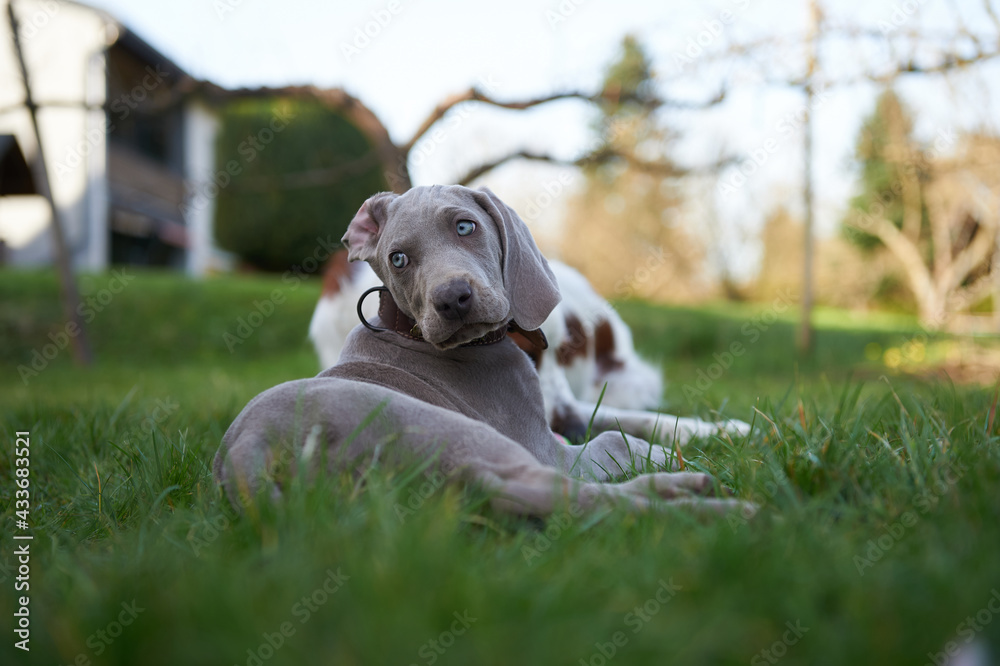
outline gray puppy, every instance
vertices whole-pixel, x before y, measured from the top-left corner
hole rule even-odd
[[[338,364],[314,378],[287,382],[260,394],[247,405],[228,430],[214,462],[214,475],[236,506],[263,489],[280,498],[281,480],[274,468],[312,462],[323,446],[329,467],[378,455],[383,460],[433,456],[436,467],[455,480],[478,483],[492,493],[497,510],[544,516],[566,502],[583,509],[605,500],[621,500],[638,509],[658,505],[661,498],[721,511],[745,506],[734,500],[692,498],[712,493],[713,481],[703,473],[646,473],[624,483],[607,483],[640,458],[663,468],[668,464],[664,448],[614,432],[603,432],[584,446],[570,446],[549,430],[537,374],[527,354],[516,344],[545,346],[544,336],[537,330],[560,299],[553,275],[519,216],[487,189],[474,190],[459,186],[416,187],[402,195],[380,193],[365,201],[343,237],[351,260],[366,260],[383,282],[378,320],[355,328],[348,338]]]

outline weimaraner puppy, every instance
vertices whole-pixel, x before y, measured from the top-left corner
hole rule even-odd
[[[348,337],[338,364],[312,378],[284,383],[260,394],[247,405],[228,430],[214,461],[214,475],[236,507],[261,490],[280,498],[282,479],[275,469],[313,464],[322,457],[329,467],[362,461],[424,457],[451,479],[479,484],[493,495],[492,504],[501,511],[544,516],[560,506],[587,508],[608,501],[622,501],[636,509],[662,505],[661,498],[719,511],[747,507],[734,500],[696,497],[713,493],[714,484],[708,475],[693,473],[645,473],[623,483],[607,483],[644,460],[663,470],[669,463],[664,448],[612,431],[601,433],[586,445],[570,446],[549,429],[537,374],[528,355],[514,342],[546,345],[538,328],[560,300],[554,277],[521,218],[492,192],[456,186],[415,187],[404,194],[380,193],[369,198],[356,214],[343,238],[351,261],[366,260],[383,282],[378,319],[356,327]]]

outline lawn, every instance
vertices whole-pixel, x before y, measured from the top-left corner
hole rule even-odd
[[[0,566],[0,615],[4,616],[0,661],[5,664],[215,664],[261,666],[275,664],[942,664],[949,649],[986,649],[1000,661],[1000,447],[994,387],[965,386],[904,371],[907,358],[927,359],[954,342],[937,336],[925,341],[910,319],[820,312],[816,354],[806,361],[795,359],[793,309],[773,304],[669,308],[634,302],[619,304],[641,350],[666,366],[668,408],[675,414],[728,415],[755,423],[751,436],[731,442],[716,438],[695,441],[684,453],[688,468],[709,471],[741,497],[762,505],[757,516],[706,521],[674,509],[655,515],[630,515],[613,508],[587,515],[560,514],[546,522],[496,515],[477,490],[440,485],[416,468],[374,470],[362,485],[347,475],[293,488],[280,506],[262,504],[238,517],[222,499],[211,478],[210,461],[227,426],[251,396],[281,381],[315,374],[317,367],[305,334],[319,285],[290,279],[232,276],[197,282],[166,274],[128,270],[124,276],[94,275],[81,280],[92,311],[93,368],[77,369],[59,345],[63,328],[52,274],[0,272],[0,420],[3,424]],[[15,432],[30,432],[30,530],[17,529]],[[29,596],[29,653],[15,648],[21,596]],[[17,570],[23,545],[29,545],[28,580]]]

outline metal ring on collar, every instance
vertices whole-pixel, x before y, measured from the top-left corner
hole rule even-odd
[[[378,291],[382,291],[389,292],[388,288],[384,286],[376,286],[365,291],[359,299],[357,306],[357,312],[360,320],[363,325],[371,331],[378,332],[388,331],[392,329],[381,327],[376,327],[366,320],[362,308],[363,303],[366,297],[373,292]]]

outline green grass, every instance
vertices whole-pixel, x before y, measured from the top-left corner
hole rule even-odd
[[[220,497],[210,475],[210,461],[228,424],[255,393],[282,381],[316,373],[316,363],[304,335],[319,287],[265,278],[226,277],[199,283],[159,273],[139,273],[91,322],[97,364],[77,370],[64,350],[25,385],[17,369],[61,327],[54,278],[46,274],[0,273],[0,420],[3,424],[0,565],[1,662],[5,664],[605,664],[917,664],[972,635],[1000,659],[1000,622],[990,596],[1000,597],[1000,452],[992,388],[962,387],[901,376],[864,356],[867,345],[898,346],[918,332],[907,318],[883,318],[872,324],[824,311],[814,359],[798,363],[794,353],[794,312],[785,312],[753,341],[744,328],[769,305],[688,309],[622,303],[641,351],[666,363],[669,407],[676,413],[709,416],[716,410],[756,423],[752,436],[732,443],[718,439],[697,441],[684,454],[690,467],[711,472],[739,496],[763,505],[755,519],[699,520],[681,511],[635,516],[612,510],[539,522],[496,515],[477,490],[440,486],[411,469],[376,469],[361,487],[347,475],[292,488],[281,505],[260,505],[237,517]],[[31,431],[31,653],[14,650],[15,577],[14,431]],[[286,298],[231,354],[224,337],[276,288]],[[736,341],[747,347],[699,395],[686,391]],[[109,275],[87,278],[95,294],[108,285]]]

